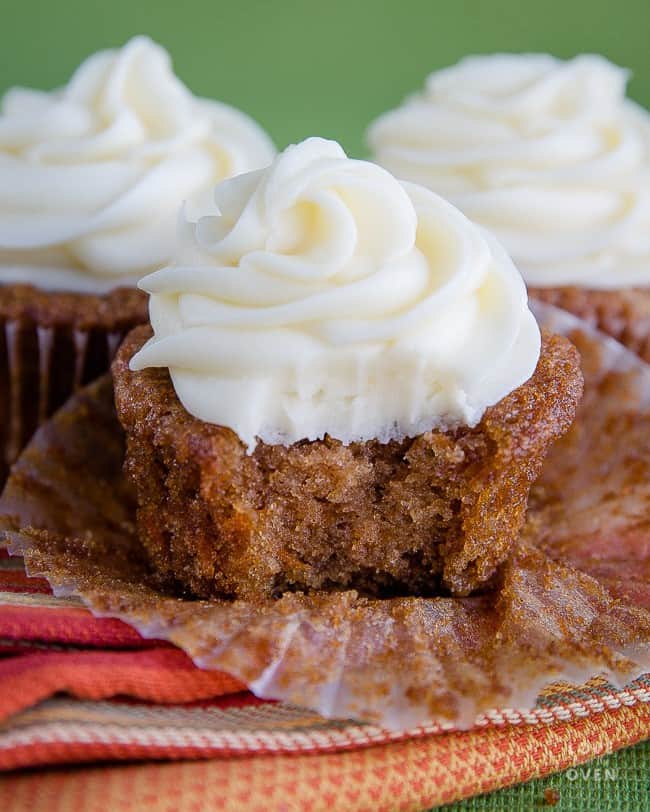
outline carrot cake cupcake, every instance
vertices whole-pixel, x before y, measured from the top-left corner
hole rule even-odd
[[[430,75],[424,91],[408,99],[401,107],[380,117],[369,129],[368,140],[377,161],[397,176],[422,184],[448,198],[473,220],[491,229],[509,252],[527,282],[531,295],[568,309],[606,331],[650,361],[650,114],[625,96],[628,73],[597,55],[583,55],[567,61],[539,54],[502,54],[467,58],[454,66]]]
[[[169,261],[173,245],[178,207],[187,198],[189,211],[217,181],[268,164],[275,153],[269,138],[249,117],[227,105],[194,97],[173,74],[168,53],[145,37],[136,37],[120,50],[100,52],[85,60],[65,87],[49,93],[13,87],[4,97],[0,111],[0,416],[4,465],[13,460],[39,420],[59,405],[76,385],[105,370],[121,336],[133,326],[146,320],[146,297],[135,288],[138,278]]]
[[[354,588],[366,594],[469,594],[490,581],[522,527],[530,485],[537,476],[547,447],[571,424],[582,385],[577,353],[567,339],[541,333],[528,307],[524,281],[498,243],[445,201],[423,187],[400,182],[376,164],[348,159],[339,144],[314,137],[285,150],[267,169],[242,175],[215,187],[217,213],[183,221],[175,263],[143,279],[140,286],[150,294],[150,324],[130,332],[113,363],[117,411],[127,437],[126,468],[136,491],[138,534],[160,579],[203,597],[267,598],[289,590]]]

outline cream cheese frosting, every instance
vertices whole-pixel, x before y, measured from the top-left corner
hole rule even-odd
[[[401,107],[380,117],[369,129],[368,140],[376,160],[399,177],[420,183],[448,198],[472,219],[493,231],[509,252],[529,285],[542,287],[571,286],[606,289],[650,286],[650,114],[624,96],[628,73],[597,55],[582,55],[568,61],[535,54],[468,57],[456,65],[428,76],[424,91],[408,99]]]
[[[258,441],[286,444],[330,436],[346,442],[414,436],[430,429],[477,423],[486,409],[531,377],[540,353],[540,332],[528,307],[524,281],[501,246],[448,203],[425,188],[398,181],[378,165],[348,158],[337,143],[314,137],[284,150],[269,167],[218,184],[213,195],[218,213],[183,219],[175,263],[144,278],[139,285],[150,294],[150,313],[154,336],[130,361],[133,371],[153,366],[168,367],[177,395],[188,412],[205,421],[233,429],[251,452]]]
[[[173,251],[178,207],[184,199],[200,199],[218,181],[268,164],[276,153],[269,138],[255,122],[240,111],[219,102],[196,98],[173,74],[168,52],[145,37],[136,37],[119,50],[100,51],[83,62],[66,86],[50,93],[14,87],[4,96],[0,113],[0,283],[27,282],[42,288],[100,292],[122,284],[134,284],[142,275],[168,262]]]

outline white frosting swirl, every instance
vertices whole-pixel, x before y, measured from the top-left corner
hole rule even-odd
[[[596,55],[584,55],[565,62],[548,55],[502,55],[472,57],[428,77],[425,91],[407,100],[403,106],[380,117],[369,129],[368,139],[377,161],[398,176],[422,184],[452,200],[470,218],[492,230],[508,250],[528,283],[537,286],[576,286],[607,289],[650,285],[650,114],[625,97],[627,72]]]
[[[194,97],[173,74],[168,53],[145,37],[136,37],[120,50],[99,52],[84,61],[65,88],[50,93],[14,88],[4,96],[0,118],[0,283],[27,282],[48,289],[99,291],[134,282],[147,272],[168,262],[173,249],[178,209],[184,199],[206,193],[219,180],[269,164],[275,153],[269,138],[251,118],[227,105]]]
[[[140,286],[151,294],[150,313],[155,336],[132,358],[131,369],[168,366],[178,396],[187,410],[200,419],[233,429],[251,451],[259,438],[268,443],[288,443],[330,435],[345,442],[413,436],[432,428],[477,423],[485,410],[530,377],[539,358],[540,332],[528,308],[524,282],[503,249],[445,201],[424,188],[398,182],[388,172],[369,162],[348,159],[339,144],[314,137],[285,150],[270,167],[221,183],[214,192],[220,214],[185,223],[177,263],[145,277]]]

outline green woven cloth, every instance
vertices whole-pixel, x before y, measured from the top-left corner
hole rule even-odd
[[[438,808],[445,812],[532,812],[546,810],[560,812],[650,812],[650,740],[633,747],[619,751],[563,772],[453,804]]]

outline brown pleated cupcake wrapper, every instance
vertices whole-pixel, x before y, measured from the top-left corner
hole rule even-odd
[[[9,469],[38,426],[82,386],[107,371],[111,361],[124,336],[122,331],[110,332],[97,328],[89,330],[70,327],[37,325],[29,320],[0,318],[0,434],[2,449],[0,460],[0,483],[4,482]]]
[[[638,288],[611,290],[601,290],[578,287],[559,287],[557,288],[534,288],[530,291],[532,296],[540,301],[569,311],[622,344],[642,358],[646,363],[650,363],[650,288]]]
[[[246,683],[257,695],[307,706],[330,718],[352,717],[400,730],[433,723],[461,728],[473,725],[479,714],[502,708],[531,709],[542,687],[559,680],[582,682],[599,673],[620,687],[650,667],[650,368],[614,342],[603,338],[570,315],[541,306],[537,317],[552,329],[569,334],[582,352],[588,390],[576,424],[550,454],[542,478],[532,491],[528,525],[491,591],[473,598],[421,598],[367,599],[352,591],[314,594],[289,594],[270,602],[202,601],[156,591],[136,535],[131,492],[122,472],[124,439],[113,409],[111,381],[104,379],[83,390],[40,430],[15,467],[0,503],[1,521],[11,552],[23,554],[29,572],[46,576],[57,594],[78,594],[95,614],[120,618],[148,637],[167,639],[184,649],[200,667],[224,670]]]

